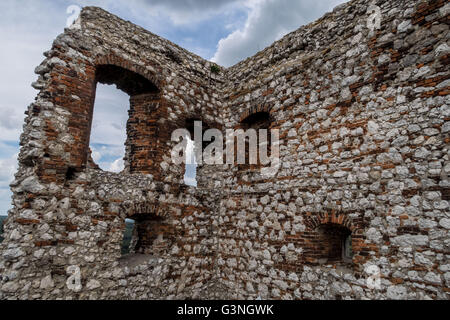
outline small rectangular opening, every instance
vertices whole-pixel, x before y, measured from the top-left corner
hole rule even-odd
[[[4,231],[4,223],[7,217],[5,216],[0,216],[0,244],[4,239],[3,235]]]
[[[131,254],[141,254],[158,256],[167,249],[169,244],[168,231],[168,227],[164,219],[151,215],[147,215],[132,219],[126,219],[121,247],[121,251],[122,257]]]
[[[122,256],[126,255],[130,253],[130,246],[132,238],[133,230],[135,225],[135,221],[131,219],[126,219],[125,223],[125,227],[121,248],[121,252]]]

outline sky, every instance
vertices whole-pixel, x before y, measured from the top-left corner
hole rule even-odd
[[[33,71],[44,59],[42,53],[50,49],[53,40],[79,12],[67,9],[86,6],[98,6],[169,40],[204,58],[223,66],[228,67],[258,52],[288,33],[319,18],[344,1],[338,0],[139,0],[0,0],[0,39],[2,46],[0,53],[0,65],[3,75],[0,79],[0,215],[5,215],[11,207],[11,196],[9,185],[17,168],[17,156],[19,152],[19,138],[22,131],[25,110],[29,104],[33,102],[37,92],[30,86],[37,78]],[[127,112],[129,105],[128,96],[113,86],[99,85],[97,90],[91,139],[94,160],[105,170],[119,172],[123,167],[124,144],[126,137]],[[187,184],[195,185],[195,165],[189,165],[185,179]]]

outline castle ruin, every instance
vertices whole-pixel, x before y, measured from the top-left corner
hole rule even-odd
[[[11,186],[14,201],[5,226],[5,240],[0,245],[0,299],[431,299],[450,299],[450,233],[450,127],[449,88],[450,64],[449,2],[442,0],[414,1],[354,0],[339,6],[318,20],[291,33],[264,50],[230,68],[212,72],[211,63],[135,25],[96,7],[84,7],[77,22],[57,38],[36,71],[40,78],[32,86],[40,91],[28,109],[20,144],[19,169]],[[184,166],[171,163],[172,130],[189,127],[195,119],[208,127],[221,129],[254,127],[280,130],[280,151],[281,167],[274,178],[262,177],[258,167],[202,164],[197,170],[197,188],[184,185]],[[91,123],[97,83],[114,84],[130,96],[124,172],[118,173],[101,171],[91,158],[89,148]],[[122,258],[120,249],[126,218],[135,220],[134,253]]]

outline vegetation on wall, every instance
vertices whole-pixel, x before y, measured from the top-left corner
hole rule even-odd
[[[210,67],[211,73],[216,74],[220,73],[221,70],[219,66],[215,64],[212,64]]]

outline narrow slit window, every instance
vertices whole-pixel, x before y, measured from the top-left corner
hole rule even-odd
[[[0,244],[4,239],[3,235],[4,231],[4,224],[6,217],[4,216],[0,216]]]
[[[353,258],[352,239],[351,235],[349,235],[345,238],[344,242],[343,255],[343,259],[346,260],[352,260]]]
[[[197,172],[197,163],[195,157],[194,147],[194,143],[192,139],[188,138],[188,141],[186,149],[186,159],[185,168],[184,181],[186,185],[192,186],[196,187],[197,185],[196,170]]]
[[[195,141],[194,143],[195,133],[195,126],[201,123],[202,127],[202,139],[206,130],[210,127],[199,119],[194,118],[190,118],[185,120],[185,127],[191,135],[187,137],[187,146],[185,152],[186,159],[184,167],[184,183],[187,185],[197,187],[197,182],[198,163],[196,158]],[[202,145],[200,146],[202,149],[201,151],[202,153],[208,144],[208,143],[202,140]]]
[[[125,228],[123,236],[121,248],[121,252],[122,256],[130,253],[131,244],[135,222],[134,220],[130,219],[126,219],[125,224]]]

